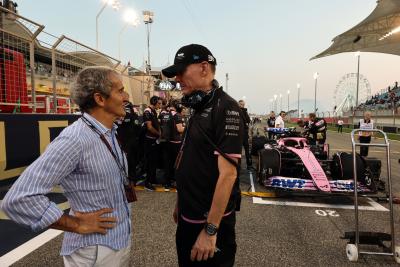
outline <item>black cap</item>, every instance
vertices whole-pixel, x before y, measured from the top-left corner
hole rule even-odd
[[[205,47],[201,45],[195,44],[191,44],[186,46],[181,47],[177,52],[174,59],[174,64],[162,70],[163,75],[169,78],[176,76],[180,72],[184,71],[187,66],[191,64],[200,63],[206,61],[211,64],[216,65],[217,63],[215,58],[209,50]]]

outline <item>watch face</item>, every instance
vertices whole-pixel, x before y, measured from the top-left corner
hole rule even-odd
[[[207,225],[206,223],[205,229],[208,235],[214,235],[216,234],[218,229],[217,228],[215,225],[208,223]]]

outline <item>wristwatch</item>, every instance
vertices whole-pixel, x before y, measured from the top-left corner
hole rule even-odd
[[[218,227],[211,223],[206,223],[204,227],[204,229],[208,235],[212,236],[216,235],[218,231]]]

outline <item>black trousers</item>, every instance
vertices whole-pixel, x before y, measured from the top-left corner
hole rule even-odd
[[[180,146],[181,148],[181,143],[179,143],[165,142],[163,150],[163,157],[165,173],[165,184],[170,185],[172,180],[175,180],[174,173],[175,175],[175,171],[174,167],[176,158],[179,152]]]
[[[159,150],[157,142],[156,144],[156,139],[145,138],[144,146],[145,159],[146,179],[145,184],[154,183],[156,182],[156,173],[158,156]]]
[[[139,145],[136,143],[129,143],[125,146],[124,150],[127,154],[128,172],[129,178],[133,180],[137,179],[136,178],[136,166],[137,166],[139,162],[139,158],[138,149]]]
[[[339,132],[342,133],[343,129],[343,125],[338,125],[338,134]]]
[[[176,245],[178,257],[178,262],[180,267],[229,267],[234,266],[236,250],[235,229],[236,217],[234,211],[233,213],[222,219],[217,236],[217,242],[216,246],[220,251],[216,252],[213,258],[206,261],[191,261],[190,256],[192,248],[196,241],[199,234],[204,227],[204,224],[195,224],[189,223],[180,218],[179,219],[176,234]]]
[[[248,130],[245,130],[243,137],[243,145],[245,152],[246,161],[247,167],[250,167],[252,164],[252,160],[249,148],[249,139]]]
[[[371,136],[360,136],[359,138],[359,142],[362,143],[370,143],[371,141]],[[360,155],[366,157],[368,156],[369,151],[369,147],[360,147]]]

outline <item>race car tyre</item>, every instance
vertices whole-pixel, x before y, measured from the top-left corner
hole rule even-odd
[[[258,165],[259,163],[257,170],[258,180],[260,184],[263,184],[266,179],[270,177],[279,175],[280,174],[281,166],[281,155],[279,151],[279,150],[272,148],[274,149],[263,149],[259,151],[259,158]]]
[[[264,146],[267,142],[267,140],[265,136],[261,136],[261,135],[259,136],[253,136],[251,142],[251,155],[256,156],[257,156],[259,151],[264,148]]]
[[[399,263],[400,265],[400,246],[396,246],[395,249],[394,256],[396,263]]]
[[[333,163],[334,165],[332,169],[332,176],[336,179],[354,179],[353,166],[353,155],[350,153],[343,152],[339,152],[334,155],[332,159],[333,159]],[[357,168],[357,175],[358,181],[364,182],[365,178],[365,174],[366,164],[364,159],[358,154],[356,154]]]
[[[358,250],[355,244],[347,244],[346,247],[346,254],[349,261],[354,262],[358,261]]]

